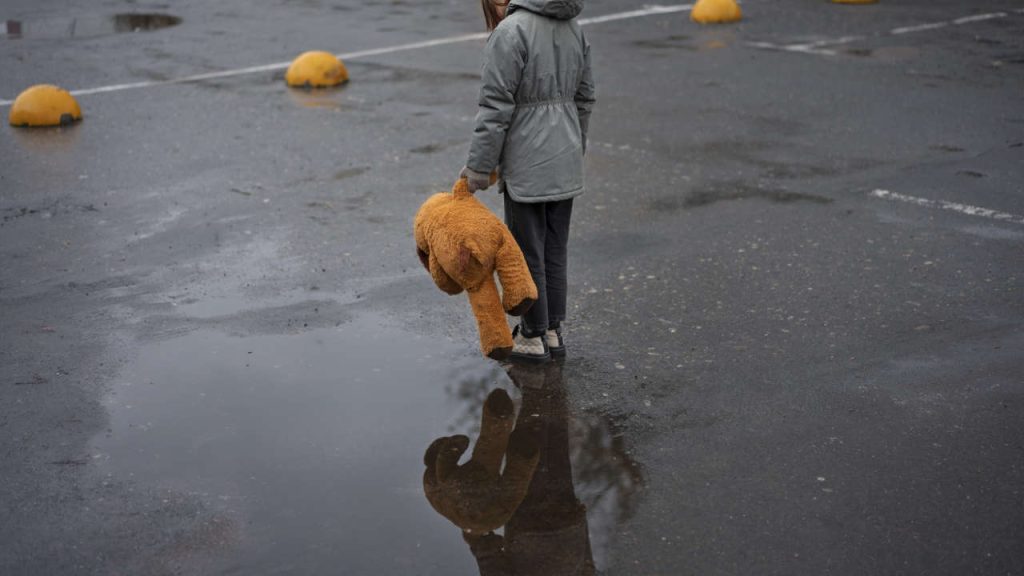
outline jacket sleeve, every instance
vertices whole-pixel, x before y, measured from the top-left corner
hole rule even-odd
[[[578,114],[581,132],[583,151],[585,154],[587,145],[587,136],[590,116],[596,99],[595,90],[595,86],[592,74],[591,64],[590,46],[583,35],[584,64],[578,87],[574,99]]]
[[[486,46],[478,110],[468,159],[466,165],[469,169],[489,175],[498,165],[504,145],[506,134],[516,107],[515,97],[525,64],[526,50],[515,28],[499,26],[490,36]]]

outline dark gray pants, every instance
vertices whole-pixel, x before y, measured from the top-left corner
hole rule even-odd
[[[554,202],[526,203],[515,202],[506,192],[504,198],[504,211],[506,223],[523,252],[533,279],[538,289],[538,300],[522,318],[521,323],[524,336],[533,337],[542,335],[546,329],[557,328],[566,315],[567,277],[567,246],[573,200],[569,199]]]

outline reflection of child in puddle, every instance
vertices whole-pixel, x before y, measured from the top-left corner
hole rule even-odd
[[[569,452],[569,428],[566,396],[559,364],[551,363],[543,366],[513,366],[508,374],[522,392],[522,406],[513,427],[513,407],[506,393],[499,389],[491,393],[484,405],[480,436],[470,461],[460,467],[456,464],[470,442],[464,435],[441,438],[432,443],[425,456],[424,491],[435,510],[463,529],[463,535],[477,561],[482,576],[501,575],[587,575],[595,573],[588,533],[586,510],[574,493]],[[506,457],[505,473],[500,473],[501,460]],[[504,536],[493,533],[504,525]]]

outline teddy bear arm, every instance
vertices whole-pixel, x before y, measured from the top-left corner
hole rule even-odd
[[[506,228],[503,232],[501,245],[496,256],[495,265],[502,287],[502,300],[503,308],[509,315],[518,316],[525,314],[537,299],[538,293],[523,254],[511,233]]]
[[[495,477],[499,475],[510,435],[513,429],[515,421],[515,411],[513,402],[505,390],[498,388],[491,392],[485,401],[482,413],[479,437],[473,449],[472,460],[480,464],[487,472]]]

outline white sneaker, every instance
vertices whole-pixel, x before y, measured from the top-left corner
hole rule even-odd
[[[513,330],[513,348],[508,360],[512,362],[529,363],[542,363],[548,361],[551,357],[547,349],[545,342],[545,338],[540,336],[528,338],[522,335],[520,327],[517,324]]]
[[[566,354],[566,349],[559,329],[548,329],[545,333],[545,342],[549,352],[552,357],[564,357]]]

